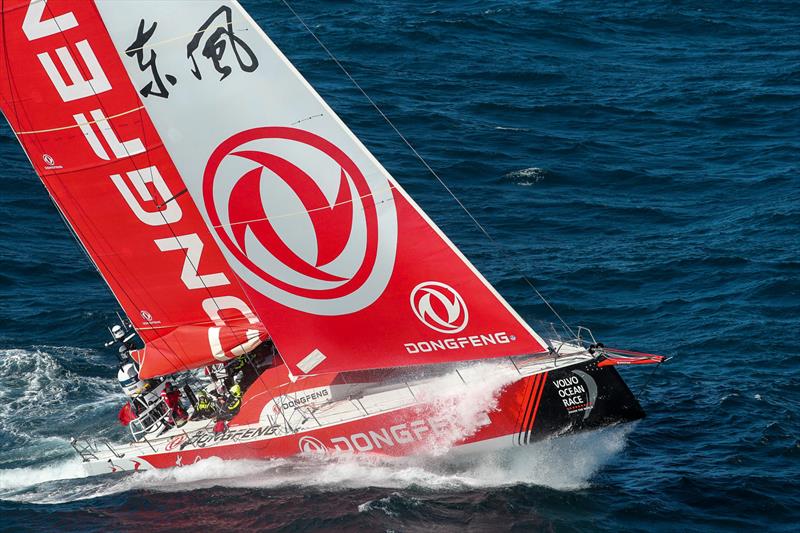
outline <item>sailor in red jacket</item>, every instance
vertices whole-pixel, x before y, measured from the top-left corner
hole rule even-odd
[[[181,392],[177,389],[169,382],[167,382],[160,394],[164,401],[171,411],[173,420],[181,421],[181,425],[187,420],[188,416],[186,412],[181,405],[180,400]]]

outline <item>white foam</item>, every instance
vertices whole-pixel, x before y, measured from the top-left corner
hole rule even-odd
[[[505,131],[522,132],[526,132],[530,131],[530,130],[526,128],[510,127],[499,126],[495,126],[494,129],[496,130]]]
[[[401,490],[412,486],[435,491],[467,490],[524,484],[543,486],[564,491],[579,490],[588,487],[593,476],[616,454],[624,448],[630,426],[614,427],[588,433],[558,437],[524,447],[466,457],[441,456],[437,457],[393,457],[351,454],[306,455],[286,459],[225,461],[219,458],[211,458],[185,467],[121,475],[110,475],[77,481],[75,485],[54,491],[47,490],[45,485],[27,492],[16,491],[0,494],[0,498],[33,503],[59,503],[100,497],[137,490],[176,492],[216,487],[274,489],[290,487],[308,487],[331,491],[373,487]],[[67,462],[39,469],[19,469],[0,472],[1,488],[20,489],[36,483],[83,477],[81,466],[74,462]],[[366,511],[374,507],[367,501],[361,510]]]
[[[73,459],[39,467],[34,467],[7,469],[0,469],[0,491],[11,491],[35,486],[46,482],[86,477],[86,472],[77,457]],[[0,493],[0,498],[4,497]]]
[[[220,487],[272,489],[290,487],[310,487],[330,491],[375,487],[398,490],[413,486],[433,490],[455,490],[498,487],[523,484],[544,486],[559,490],[577,490],[586,488],[599,469],[624,447],[630,426],[610,428],[590,433],[555,438],[525,447],[470,457],[394,457],[346,454],[312,455],[261,461],[227,461],[217,458],[211,458],[185,467],[166,470],[153,470],[120,478],[105,478],[116,480],[83,494],[81,498],[102,496],[134,490],[147,490],[170,492]]]
[[[545,170],[537,167],[531,167],[524,169],[514,171],[506,175],[506,177],[515,180],[518,185],[525,186],[530,186],[541,181],[545,178]]]
[[[29,419],[19,415],[26,413],[39,420],[51,414],[63,420],[66,416],[113,403],[120,403],[121,393],[112,376],[108,379],[78,375],[64,368],[50,351],[81,351],[75,348],[42,347],[34,351],[19,349],[0,350],[0,430],[19,438],[36,437],[36,428],[32,428]]]
[[[446,416],[450,424],[449,429],[444,433],[438,434],[435,441],[428,450],[431,455],[444,455],[459,441],[474,434],[480,428],[489,422],[488,414],[497,408],[498,397],[504,388],[520,378],[514,366],[504,362],[486,362],[467,365],[427,384],[417,397],[420,401],[432,404],[435,412]],[[467,385],[462,381],[462,377],[467,379]]]

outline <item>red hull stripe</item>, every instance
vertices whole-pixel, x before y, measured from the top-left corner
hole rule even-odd
[[[520,431],[520,444],[527,444],[527,438],[533,423],[534,422],[536,399],[544,385],[544,374],[538,374],[532,377],[533,383],[526,407],[526,413],[525,422]]]
[[[525,422],[526,421],[531,404],[532,390],[536,380],[536,376],[533,376],[532,378],[525,380],[525,388],[523,394],[524,408],[519,411],[517,424],[515,433],[517,442],[518,445],[522,445],[522,436],[524,432]]]
[[[536,419],[541,399],[546,383],[548,374],[546,372],[541,375],[541,383],[536,391],[535,398],[529,424],[528,423],[525,438],[525,444],[530,443],[530,438]]]

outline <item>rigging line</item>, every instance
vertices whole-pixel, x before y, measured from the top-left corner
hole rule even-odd
[[[492,242],[503,255],[510,259],[508,252],[491,235],[455,194],[442,178],[434,170],[403,134],[399,130],[392,121],[354,78],[346,68],[286,0],[281,0],[305,29],[310,34],[353,84],[421,162],[424,166],[450,195],[468,216],[479,230]],[[549,309],[570,332],[574,336],[574,331],[521,270],[511,262],[512,267],[521,275],[524,280]]]
[[[190,258],[187,250],[185,257],[185,261],[191,265],[198,277],[206,293],[213,303],[219,313],[221,314],[223,310],[212,292],[203,279],[199,274],[199,264],[196,265],[194,261]],[[145,126],[149,121],[149,116],[148,117],[144,104],[138,108],[139,114],[139,119],[141,126],[141,138],[142,136],[144,146],[148,146],[147,139],[147,132]],[[171,224],[167,221],[163,211],[158,211],[167,228],[179,245],[181,244],[180,239]],[[188,191],[184,186],[184,189],[173,195],[173,197],[169,199],[162,199],[161,208],[171,201],[176,199]],[[190,365],[187,365],[176,351],[172,350],[173,354],[177,357],[184,370],[189,370]],[[148,167],[153,167],[151,156],[151,149],[145,149],[145,156],[147,160]],[[133,161],[133,156],[128,152],[127,147],[123,146],[130,161]],[[183,36],[179,36],[168,40],[170,42],[189,36],[187,34]],[[231,352],[240,346],[250,341],[249,337],[245,342],[231,348]],[[254,306],[245,292],[245,296],[249,303],[251,310]],[[260,318],[253,313],[259,319],[259,323],[265,331],[266,328]],[[157,138],[159,135],[158,131],[154,124],[152,124]],[[125,60],[123,53],[119,52],[123,64]],[[228,26],[228,24],[218,24],[216,27],[221,27]],[[169,343],[161,337],[162,341],[169,347]],[[202,32],[194,32],[190,35],[195,35]],[[258,324],[250,324],[250,326],[256,326],[256,331]],[[210,354],[219,361],[214,353]],[[223,351],[223,357],[227,357],[225,351]],[[245,315],[245,319],[249,322],[249,318]],[[226,326],[232,330],[233,330],[233,326]],[[180,371],[182,369],[176,367],[176,371]],[[240,282],[239,287],[244,292]],[[235,356],[230,358],[231,361],[236,358]],[[129,52],[135,50],[126,50],[125,53]],[[168,361],[174,366],[175,366],[174,362]],[[151,43],[155,45],[162,43]],[[95,5],[95,9],[97,12],[97,8]],[[167,150],[165,146],[163,150]],[[179,178],[183,181],[182,177]],[[194,205],[193,201],[190,202]],[[161,209],[158,206],[157,209]]]
[[[61,131],[69,129],[79,128],[83,126],[92,125],[101,122],[107,122],[111,119],[133,113],[144,108],[144,105],[110,116],[105,117],[102,119],[83,122],[65,126],[47,129],[14,132],[18,135],[28,135]]]
[[[252,310],[255,308],[249,296],[242,286],[237,276],[233,273],[233,281],[226,275],[232,286],[235,280],[242,292],[242,295],[246,298],[250,311],[258,320],[258,324],[249,324],[245,331],[253,330],[258,331],[260,326],[266,332],[271,340],[271,337],[262,319]],[[199,273],[199,259],[197,266],[186,251],[185,261],[191,265],[198,277],[209,299],[212,301],[218,312],[221,316],[223,310],[218,301],[218,296],[214,295]],[[147,145],[147,132],[145,128],[146,121],[144,119],[146,115],[146,110],[143,105],[140,109],[141,136],[146,147]],[[171,224],[167,220],[163,211],[158,211],[165,225],[169,230],[175,240],[180,244],[180,239]],[[159,209],[174,200],[188,192],[188,188],[184,187],[185,188],[175,194],[170,198],[163,201],[160,205],[156,204]],[[250,342],[252,340],[248,337],[244,342],[230,348],[227,352],[223,349],[222,357],[227,357],[226,353],[230,352]],[[150,154],[150,150],[146,149],[145,154],[149,168],[153,166]],[[212,353],[217,362],[227,362],[227,360],[233,360],[238,357],[232,356],[225,361],[221,361]],[[180,357],[181,364],[185,367],[184,370],[189,370],[189,365],[186,365]],[[216,326],[221,328],[226,327],[233,331],[233,326],[226,325],[224,326]],[[157,136],[159,135],[158,131],[153,123],[153,127]],[[249,317],[244,314],[244,318],[249,322]],[[223,257],[224,265],[228,266],[227,262]],[[195,205],[193,200],[190,199],[191,205]],[[128,156],[132,161],[133,157],[128,153]],[[159,137],[160,146],[164,147]],[[183,177],[180,178],[183,183]],[[212,365],[217,363],[208,363]],[[127,148],[125,148],[127,154]],[[259,331],[259,337],[261,336]]]
[[[14,117],[15,124],[18,126],[23,122],[20,119],[20,112],[17,108],[17,101],[14,97],[18,92],[11,73],[11,63],[6,33],[7,20],[6,19],[6,5],[5,0],[0,0],[0,12],[2,28],[2,47],[9,92],[9,100]],[[15,135],[18,141],[23,148],[33,168],[36,168],[26,150],[19,137]],[[39,141],[34,137],[32,142],[40,151],[45,152]],[[32,121],[23,107],[22,111],[28,123],[32,125]],[[9,120],[9,124],[13,132],[14,125]]]
[[[238,286],[247,302],[252,313],[258,320],[258,324],[249,324],[257,329],[258,329],[259,324],[271,339],[271,337],[263,321],[253,310],[255,307],[252,302],[250,297],[245,290],[240,279],[233,272],[233,281],[226,275],[233,286],[235,280],[236,286]],[[199,274],[199,265],[195,265],[188,255],[188,251],[187,249],[186,260],[194,269],[206,293],[213,303],[219,313],[221,314],[223,310],[220,306],[218,299],[213,293]],[[125,63],[125,55],[130,52],[141,50],[147,46],[155,46],[191,36],[197,35],[209,30],[211,28],[206,28],[203,32],[198,31],[168,39],[167,40],[154,43],[149,43],[138,49],[127,49],[124,51],[118,51],[122,62]],[[141,130],[145,145],[147,147],[145,124],[150,121],[145,107],[143,104],[139,109],[140,122],[142,126]],[[163,201],[158,208],[158,204],[156,204],[158,209],[188,192],[182,176],[178,173],[180,180],[184,185],[184,189],[173,195],[173,197],[169,199],[162,199]],[[159,211],[163,220],[173,236],[180,245],[180,241],[171,224],[166,219],[162,211]],[[236,31],[232,26],[233,23],[226,23],[222,24],[217,24],[214,28],[220,28],[230,26],[230,31]],[[147,159],[148,166],[152,166],[150,154],[150,150],[146,150],[145,155]],[[231,348],[230,352],[250,341],[249,337],[248,340],[236,346]],[[152,125],[156,135],[160,139],[158,130],[153,123]],[[223,265],[228,266],[227,261],[223,257]],[[194,200],[190,200],[191,205],[195,205]],[[245,318],[249,321],[249,317],[245,316]],[[230,358],[232,360],[236,358],[235,356]],[[230,325],[226,327],[233,329]],[[243,31],[248,31],[246,27]],[[145,121],[145,117],[147,117],[147,121]],[[223,352],[223,356],[225,356],[225,352]],[[97,10],[96,5],[94,10]],[[160,143],[163,147],[163,142]],[[166,150],[165,145],[163,150]],[[183,364],[185,368],[187,365]],[[168,150],[167,155],[169,156]]]
[[[669,359],[665,359],[659,362],[658,362],[653,371],[649,374],[644,383],[637,392],[636,395],[637,398],[644,399],[644,395],[648,388],[651,381],[663,363]]]
[[[15,88],[11,74],[10,67],[9,49],[7,44],[6,31],[5,8],[5,0],[1,0],[0,7],[2,30],[2,38],[5,63],[9,88],[9,93],[11,106],[14,116],[14,122],[18,125],[21,123],[17,109],[17,103],[14,97]],[[87,258],[92,266],[102,278],[102,275],[98,266],[81,242],[72,226],[68,221],[65,214],[60,207],[41,177],[40,177],[40,182],[45,190],[51,202],[65,225],[81,251]],[[34,169],[36,168],[18,136],[26,133],[23,132],[17,132],[13,130],[13,124],[9,121],[12,131],[20,144]],[[34,139],[35,144],[40,144]]]
[[[78,247],[86,257],[95,270],[102,278],[102,274],[97,264],[92,258],[87,250],[83,245],[77,235],[76,231],[74,230],[59,206],[48,189],[44,187],[48,195],[48,197],[51,201],[60,217],[78,246]]]
[[[158,41],[152,43],[148,43],[140,47],[126,49],[124,53],[142,51],[146,48],[154,48],[190,37],[217,29],[229,27],[233,33],[246,31],[250,28],[241,28],[239,29],[233,28],[233,22],[224,22],[207,28],[201,31],[197,31],[184,34]]]
[[[240,288],[242,295],[246,300],[252,313],[258,320],[258,324],[249,324],[247,330],[253,329],[257,331],[262,328],[266,333],[270,340],[272,338],[263,321],[252,309],[255,308],[249,296],[242,286],[241,280],[233,273],[233,279],[229,279],[232,285],[235,283]],[[198,277],[206,293],[221,316],[223,310],[218,301],[218,297],[214,295],[203,279],[199,274],[199,264],[196,266],[186,251],[185,261],[191,265]],[[147,139],[146,123],[150,122],[147,114],[146,107],[143,105],[138,108],[139,114],[139,121],[141,125],[141,136],[145,147],[148,146]],[[178,198],[188,192],[188,188],[184,187],[183,189],[168,199],[161,199],[164,201],[160,205],[156,204],[158,209],[160,209],[170,202]],[[158,211],[162,219],[175,240],[180,244],[180,240],[171,224],[166,219],[163,211]],[[227,353],[232,351],[252,341],[249,337],[245,341],[238,345],[233,347],[227,352],[223,351],[222,356],[227,358]],[[147,160],[148,167],[152,167],[151,153],[150,149],[145,149],[145,156]],[[189,365],[187,365],[179,355],[173,349],[173,352],[183,366],[183,370],[190,370]],[[221,361],[212,353],[216,361],[207,364],[223,363],[228,361]],[[159,137],[158,129],[152,124],[157,138]],[[127,151],[127,147],[125,147],[126,153],[131,161],[133,158]],[[238,357],[232,355],[229,360],[233,360]],[[159,139],[160,144],[166,151],[166,148]],[[190,203],[194,206],[194,201],[190,199]],[[124,64],[125,57],[120,57]],[[249,317],[245,316],[245,318],[249,323]],[[233,327],[225,325],[229,328],[233,331]],[[181,182],[183,182],[183,178],[179,175]],[[169,343],[164,342],[169,348]],[[227,267],[227,261],[223,262]],[[174,362],[168,361],[174,366]],[[176,368],[177,372],[182,369]],[[199,33],[195,31],[192,35]],[[259,331],[259,338],[262,336]],[[227,26],[225,24],[218,27]]]
[[[165,200],[161,203],[156,205],[156,209],[161,209],[166,206],[166,204],[170,203],[170,202],[175,200],[184,194],[188,192],[188,188],[184,188],[183,190],[175,194],[171,197],[169,199]]]

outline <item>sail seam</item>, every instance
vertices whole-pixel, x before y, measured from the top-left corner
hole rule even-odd
[[[230,31],[235,33],[238,32],[248,31],[248,28],[235,29],[232,22],[227,24],[227,22],[215,25],[200,31],[192,32],[147,44],[140,47],[126,49],[125,52],[135,52],[143,50],[146,48],[153,48],[176,41],[180,41],[190,37],[205,33],[207,31],[220,28],[230,27]],[[118,51],[118,53],[123,54]]]

